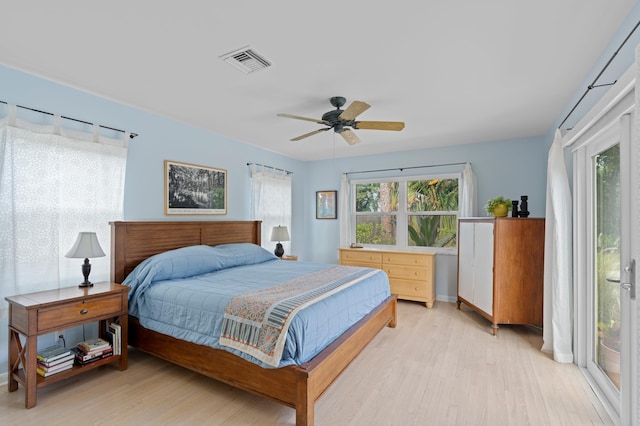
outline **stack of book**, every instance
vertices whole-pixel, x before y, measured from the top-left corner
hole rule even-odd
[[[73,367],[74,363],[74,355],[72,351],[63,347],[58,345],[54,345],[37,352],[37,363],[36,370],[38,375],[45,377],[67,370]]]
[[[80,365],[88,364],[113,355],[113,346],[107,341],[100,338],[96,338],[80,342],[76,347],[71,349],[75,355],[76,363]]]
[[[113,355],[121,355],[121,328],[120,324],[116,323],[109,323],[107,331],[110,337],[113,348]]]

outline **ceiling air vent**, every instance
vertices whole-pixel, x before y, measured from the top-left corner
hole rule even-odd
[[[271,62],[266,59],[255,50],[247,46],[246,47],[239,49],[221,56],[220,57],[221,59],[239,69],[247,74],[272,66]]]

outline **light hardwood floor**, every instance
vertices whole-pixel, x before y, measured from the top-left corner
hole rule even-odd
[[[463,306],[459,312],[454,304],[439,302],[429,311],[420,303],[400,301],[398,305],[398,327],[384,329],[317,402],[315,411],[316,425],[610,425],[610,421],[577,367],[572,364],[558,364],[539,351],[542,341],[540,329],[523,326],[501,326],[497,337],[490,334],[490,323]],[[195,425],[295,425],[294,410],[203,377],[137,351],[130,350],[128,371],[122,372],[108,365],[83,375],[40,389],[37,407],[24,409],[24,392],[21,386],[17,392],[0,392],[0,425],[44,424],[48,425],[144,425],[148,424]]]

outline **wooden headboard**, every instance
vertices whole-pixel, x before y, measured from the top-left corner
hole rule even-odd
[[[125,278],[140,262],[153,255],[169,250],[196,245],[208,245],[213,246],[221,244],[247,242],[261,245],[261,221],[225,221],[153,222],[133,222],[120,221],[111,223],[111,282],[121,283]]]

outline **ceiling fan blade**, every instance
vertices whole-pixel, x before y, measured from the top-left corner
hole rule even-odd
[[[405,125],[404,122],[397,122],[375,121],[356,121],[353,126],[356,129],[386,130],[399,131],[403,129]]]
[[[319,129],[302,135],[295,138],[291,139],[291,141],[298,141],[307,137],[312,136],[321,132],[322,132],[326,131],[330,129],[330,127],[327,128]]]
[[[349,145],[353,145],[357,144],[361,141],[360,140],[356,134],[349,129],[343,129],[340,133],[340,134],[345,140]]]
[[[277,114],[277,116],[282,117],[296,119],[301,120],[308,121],[320,124],[324,124],[329,125],[329,123],[320,119],[309,118],[295,115],[287,114],[279,113],[281,114]]]
[[[364,102],[360,101],[353,101],[339,116],[340,119],[348,121],[353,120],[360,114],[370,108],[370,105]]]

